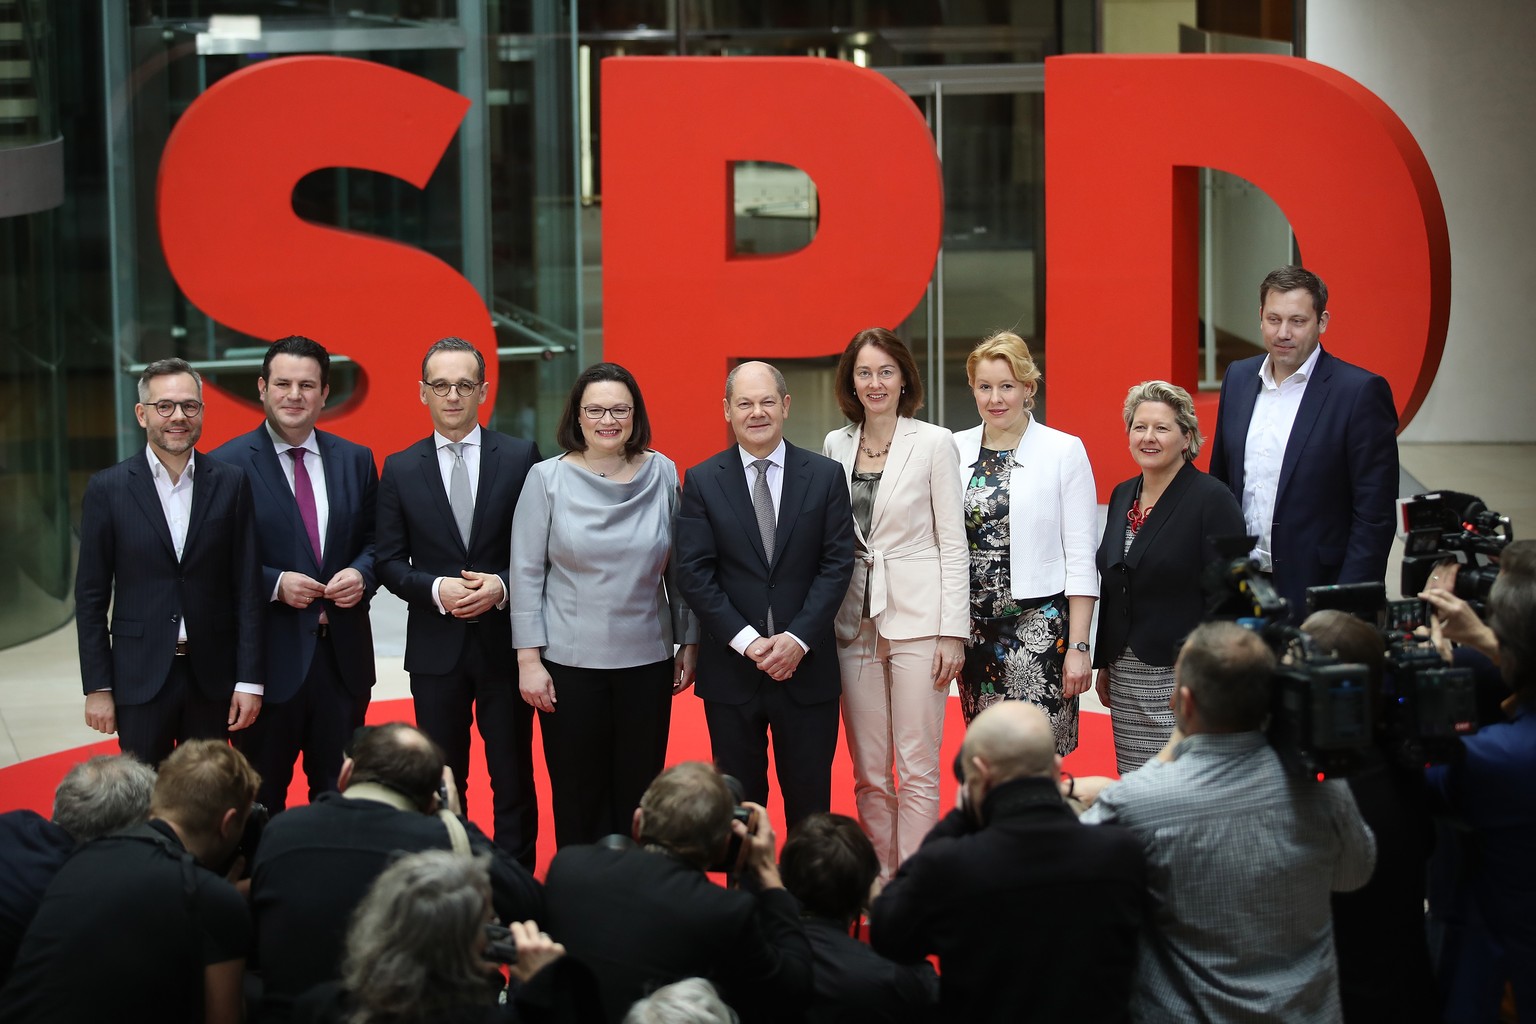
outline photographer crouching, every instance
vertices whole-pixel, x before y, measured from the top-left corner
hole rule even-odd
[[[743,1020],[801,1020],[812,991],[812,952],[800,922],[798,902],[784,888],[775,859],[774,834],[763,806],[735,799],[725,779],[709,764],[688,761],[665,770],[647,789],[633,818],[633,843],[621,838],[561,848],[550,867],[545,882],[546,925],[553,936],[595,971],[608,1020],[620,1022],[634,1001],[661,985],[696,976],[710,979]],[[732,870],[732,888],[714,885],[707,871]]]
[[[1437,587],[1419,594],[1433,609],[1441,633],[1451,639],[1463,638],[1494,656],[1503,680],[1512,692],[1504,704],[1506,720],[1486,725],[1464,740],[1465,754],[1458,762],[1430,767],[1425,776],[1430,787],[1470,830],[1463,843],[1464,885],[1461,928],[1449,933],[1441,951],[1440,976],[1446,998],[1445,1019],[1452,1022],[1494,1020],[1506,983],[1513,987],[1516,1005],[1529,1014],[1536,1006],[1536,831],[1536,639],[1536,542],[1516,541],[1505,550],[1488,596],[1486,618],[1480,622],[1464,599]]]

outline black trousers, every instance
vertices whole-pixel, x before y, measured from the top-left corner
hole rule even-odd
[[[719,770],[741,781],[746,799],[766,806],[768,794],[767,765],[768,734],[771,729],[776,772],[785,807],[786,830],[810,814],[830,810],[830,774],[837,743],[839,723],[839,699],[802,706],[787,694],[783,685],[765,677],[754,696],[745,703],[737,705],[705,700],[705,712],[714,758]]]
[[[172,659],[172,665],[162,689],[147,703],[132,705],[117,705],[115,709],[120,748],[125,753],[133,754],[146,764],[155,767],[168,756],[178,743],[193,739],[229,739],[228,716],[230,700],[211,700],[198,688],[188,657],[180,656]]]
[[[670,725],[673,662],[669,660],[625,669],[585,669],[544,662],[553,680],[557,702],[555,713],[538,712],[546,762],[550,778],[557,846],[590,843],[610,834],[630,835],[633,813],[644,791],[664,766]]]
[[[470,728],[473,721],[483,741],[491,789],[495,842],[531,871],[535,867],[538,814],[532,755],[533,709],[521,699],[516,680],[515,664],[510,647],[489,651],[482,631],[471,624],[457,669],[444,675],[410,674],[417,725],[443,749],[447,764],[454,773],[466,815],[469,811],[467,777],[469,772]]]
[[[297,758],[301,755],[311,803],[322,793],[336,791],[343,749],[355,730],[364,723],[370,695],[356,696],[344,686],[333,645],[328,637],[318,638],[308,675],[293,698],[281,703],[265,702],[255,724],[234,734],[236,745],[262,777],[257,799],[273,814],[284,809]]]

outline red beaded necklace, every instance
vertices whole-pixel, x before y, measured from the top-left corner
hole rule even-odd
[[[1144,511],[1140,506],[1141,484],[1138,482],[1138,490],[1131,507],[1127,514],[1127,518],[1133,535],[1137,533],[1144,524],[1147,518],[1153,510],[1154,505],[1148,505]]]

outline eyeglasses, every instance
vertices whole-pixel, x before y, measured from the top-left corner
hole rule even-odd
[[[441,380],[422,383],[440,397],[447,397],[451,391],[456,391],[460,397],[471,397],[485,382],[461,381],[455,383]]]
[[[615,421],[622,422],[629,419],[633,411],[631,406],[625,405],[620,405],[612,407],[605,407],[594,405],[588,405],[581,408],[582,413],[586,419],[593,421],[600,421],[606,415],[610,415]]]
[[[153,408],[162,418],[169,418],[179,409],[187,418],[194,418],[201,414],[205,404],[198,400],[185,400],[177,402],[168,399],[149,404],[149,408]]]
[[[862,368],[855,371],[854,375],[857,380],[866,382],[877,376],[882,382],[888,382],[897,376],[896,369],[889,367],[884,367],[873,373],[868,368]]]

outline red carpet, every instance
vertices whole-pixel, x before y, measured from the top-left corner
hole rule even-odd
[[[26,807],[47,815],[51,809],[53,788],[73,764],[99,753],[117,753],[116,739],[0,768],[0,812]],[[1080,717],[1080,746],[1066,761],[1065,769],[1075,775],[1115,775],[1113,743],[1108,715],[1084,712]],[[710,748],[701,702],[690,694],[675,701],[667,763],[710,759]],[[954,805],[956,783],[950,769],[965,732],[957,698],[951,698],[946,720],[942,759],[942,807]],[[478,735],[473,742],[469,795],[472,819],[490,833],[488,785]],[[541,876],[554,852],[553,831],[541,745],[536,734],[534,754],[541,800],[539,871]],[[854,816],[852,773],[845,746],[840,738],[838,754],[833,767],[832,810]],[[414,721],[411,700],[401,699],[372,704],[368,716],[369,722]],[[782,841],[783,809],[773,782],[769,812]],[[289,798],[290,807],[307,802],[307,785],[298,771]]]

